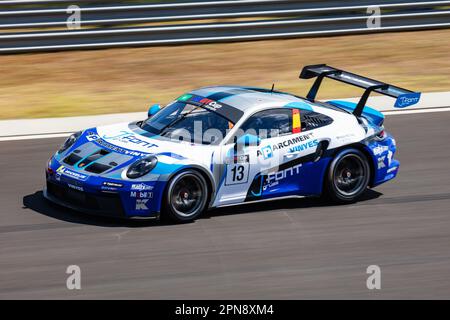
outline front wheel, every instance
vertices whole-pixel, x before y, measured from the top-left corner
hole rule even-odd
[[[189,222],[194,220],[201,215],[207,205],[208,191],[207,183],[204,177],[196,171],[192,170],[188,170],[176,174],[169,182],[164,199],[164,212],[165,216],[174,222],[180,223]]]
[[[326,194],[332,201],[343,203],[350,203],[355,201],[366,191],[370,178],[370,168],[366,156],[359,150],[351,148],[340,151],[332,161],[328,170],[325,185]]]

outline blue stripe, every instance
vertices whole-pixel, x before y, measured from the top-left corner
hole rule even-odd
[[[156,156],[158,155],[162,155],[177,159],[178,160],[182,160],[186,159],[185,157],[171,152],[164,152],[155,154]]]
[[[222,101],[226,99],[234,96],[240,94],[251,93],[251,91],[247,89],[243,88],[232,88],[231,90],[216,92],[209,95],[206,97],[209,99],[217,101]]]
[[[311,106],[308,104],[304,102],[291,102],[287,104],[283,107],[290,108],[294,108],[309,111],[313,111]]]
[[[218,101],[220,100],[234,95],[234,93],[230,92],[217,92],[213,94],[207,96],[207,98],[213,100]]]
[[[370,107],[366,106],[365,105],[362,115],[369,119],[370,120],[376,125],[380,125],[384,119],[384,115],[380,112]],[[327,102],[337,106],[351,112],[353,112],[356,107],[357,104],[355,103],[344,101],[337,100],[333,100],[331,101],[327,101]]]

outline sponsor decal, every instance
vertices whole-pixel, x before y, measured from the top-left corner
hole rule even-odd
[[[138,156],[140,157],[149,155],[149,153],[143,153],[143,152],[127,150],[123,148],[116,146],[101,139],[98,139],[94,141],[101,146],[102,146],[112,151],[123,154],[133,156]]]
[[[119,141],[123,142],[124,143],[129,143],[138,145],[147,148],[159,147],[155,144],[141,139],[136,135],[134,133],[122,130],[121,133],[115,136],[109,136],[103,135],[102,139],[108,140]]]
[[[101,190],[110,191],[118,191],[116,190],[123,187],[123,184],[114,182],[112,182],[106,181],[102,183]]]
[[[271,146],[265,146],[267,147],[263,147],[260,152],[261,152],[264,158],[264,159],[268,159],[273,157],[273,153],[272,148]]]
[[[68,185],[67,183],[68,187],[79,191],[84,191],[83,187],[71,184],[68,183]]]
[[[249,155],[237,155],[239,156],[234,156],[233,162],[236,163],[248,163],[249,161]]]
[[[353,134],[344,134],[346,135],[336,136],[336,139],[341,141],[343,143],[347,143],[351,141],[352,141],[352,139],[356,136]]]
[[[223,105],[215,101],[211,100],[207,98],[202,98],[204,99],[200,100],[200,103],[202,103],[204,107],[213,111],[215,111],[223,107]]]
[[[153,192],[143,191],[134,191],[130,192],[130,197],[134,198],[151,199],[153,198]]]
[[[419,102],[420,98],[420,93],[411,93],[407,94],[404,94],[398,97],[394,107],[399,108],[404,108],[415,104]]]
[[[378,169],[381,169],[386,167],[386,163],[385,165],[384,161],[386,158],[386,156],[381,156],[383,157],[379,157],[378,160]]]
[[[112,187],[116,188],[120,188],[124,186],[122,185],[124,184],[113,182],[106,181],[101,184],[104,186]]]
[[[250,159],[248,154],[244,154],[246,155],[236,155],[232,157],[229,157],[225,159],[225,164],[229,164],[244,163],[248,163]]]
[[[265,185],[263,185],[263,190],[265,190],[268,188],[275,186],[279,184],[279,182],[288,177],[299,174],[300,172],[300,168],[302,167],[302,163],[294,166],[277,172],[271,173],[268,174]]]
[[[387,173],[391,173],[397,170],[399,168],[396,166],[393,167],[387,170]]]
[[[312,148],[318,145],[318,141],[316,138],[315,140],[304,143],[301,144],[290,148],[289,151],[290,152],[292,153],[293,152],[303,151],[309,148]]]
[[[96,134],[92,132],[87,132],[86,135],[86,139],[89,141],[94,141],[100,139],[100,138],[101,137]]]
[[[55,175],[55,179],[58,181],[61,181],[61,175],[58,171]]]
[[[291,146],[296,145],[311,139],[313,136],[313,132],[306,134],[298,136],[294,138],[288,139],[281,142],[268,147],[272,147],[271,148],[272,153],[273,152],[280,149],[286,148]],[[264,154],[263,149],[268,148],[266,147],[263,148],[257,151],[257,155],[260,156],[264,156]],[[266,150],[265,149],[266,154],[265,159],[266,159],[268,151]]]
[[[387,146],[383,146],[379,145],[373,148],[372,149],[374,155],[376,155],[376,156],[381,154],[388,150],[390,148]]]
[[[392,161],[393,153],[392,151],[388,151],[387,160],[388,158],[388,165],[390,166]]]
[[[136,205],[135,209],[138,210],[148,210],[148,209],[147,205],[146,205],[149,200],[150,199],[136,199]]]
[[[351,134],[347,134],[340,136],[336,136],[336,139],[340,139],[338,140],[344,139],[355,136],[354,134],[350,133]]]
[[[139,183],[141,184],[132,184],[131,186],[131,190],[144,191],[149,190],[153,190],[154,186],[145,184],[143,183]]]
[[[64,175],[70,177],[74,179],[83,181],[87,179],[88,177],[88,175],[73,171],[61,165],[57,170],[57,173],[61,174],[59,175]]]
[[[116,192],[117,190],[117,188],[104,186],[101,186],[101,190],[106,191]]]

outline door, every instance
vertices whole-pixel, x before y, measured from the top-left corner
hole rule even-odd
[[[285,161],[284,157],[288,152],[288,148],[284,147],[286,142],[293,133],[293,115],[291,109],[283,108],[278,108],[258,112],[249,117],[242,125],[235,136],[235,141],[239,141],[241,137],[248,135],[258,138],[256,143],[251,144],[247,146],[241,143],[230,143],[224,146],[222,151],[223,169],[216,198],[215,205],[219,205],[239,203],[261,197],[263,183],[266,178],[264,174],[267,171],[277,171],[277,168]]]

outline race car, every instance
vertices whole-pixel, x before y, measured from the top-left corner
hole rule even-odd
[[[395,107],[402,108],[418,103],[421,94],[322,64],[303,67],[300,79],[316,78],[307,96],[303,97],[270,89],[240,86],[214,86],[197,89],[182,95],[162,109],[158,104],[151,107],[145,120],[91,128],[72,134],[49,160],[46,170],[46,187],[43,195],[54,203],[87,213],[126,218],[167,218],[179,223],[193,221],[210,208],[288,197],[325,197],[338,203],[355,202],[366,190],[395,178],[399,169],[399,161],[393,158],[397,148],[395,140],[383,127],[384,115],[378,111],[366,106],[369,95],[374,92],[396,98]],[[358,103],[339,101],[317,101],[316,96],[324,77],[365,89]]]

